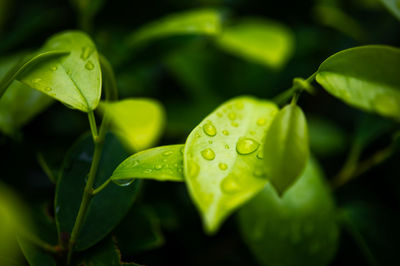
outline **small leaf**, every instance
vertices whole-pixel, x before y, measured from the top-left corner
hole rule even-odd
[[[85,33],[77,31],[68,31],[54,35],[47,41],[40,51],[41,53],[62,50],[70,51],[70,53],[59,58],[47,59],[42,61],[20,75],[17,79],[23,83],[44,93],[62,102],[68,106],[82,111],[87,112],[94,110],[97,106],[100,100],[102,83],[100,66],[98,56],[95,45],[92,41]]]
[[[308,133],[306,120],[301,108],[294,104],[290,104],[283,108],[276,116],[266,134],[264,148],[264,156],[265,170],[268,178],[276,189],[281,196],[301,175],[307,163],[309,154]]]
[[[397,0],[380,0],[383,4],[396,18],[400,20],[400,2]]]
[[[112,130],[131,151],[139,151],[153,146],[160,136],[164,128],[165,120],[165,112],[163,107],[157,100],[148,99],[142,98],[144,99],[126,99],[116,102],[101,102],[99,109],[102,113],[106,112],[112,124]]]
[[[400,120],[400,77],[398,69],[400,69],[400,49],[387,46],[372,45],[353,48],[345,50],[333,55],[324,61],[320,66],[317,73],[316,80],[331,94],[348,104],[366,111],[376,112],[378,114]]]
[[[211,9],[200,9],[198,10],[193,10],[175,14],[169,15],[165,17],[144,26],[128,36],[127,40],[128,46],[135,46],[155,39],[159,39],[165,37],[180,35],[192,35],[194,34],[209,35],[213,36],[219,34],[221,30],[221,15],[217,10]]]
[[[162,146],[139,152],[131,156],[124,161],[116,168],[111,177],[114,182],[124,182],[124,180],[132,180],[133,178],[148,179],[154,179],[160,181],[184,181],[183,172],[183,151],[184,145],[171,145],[169,146]]]
[[[225,218],[237,208],[263,188],[267,181],[262,170],[262,140],[265,132],[278,109],[273,102],[263,101],[248,97],[241,97],[228,101],[219,107],[202,121],[190,134],[185,145],[184,160],[184,167],[186,182],[192,199],[200,211],[203,218],[205,230],[209,233],[215,233]]]
[[[266,66],[278,69],[284,65],[292,54],[294,45],[294,39],[289,29],[282,25],[276,22],[261,19],[247,18],[240,21],[224,30],[221,36],[217,39],[217,43],[222,49],[235,55],[240,56],[246,59],[266,65]]]
[[[335,221],[335,208],[332,195],[316,162],[310,159],[302,176],[283,197],[279,198],[271,185],[267,184],[261,192],[240,209],[238,218],[240,230],[243,238],[260,265],[303,266],[313,266],[328,265],[335,253],[338,242],[339,229]]]
[[[74,225],[79,208],[87,178],[91,165],[93,150],[92,136],[86,135],[77,142],[71,149],[65,159],[58,182],[56,189],[55,208],[55,212],[58,230],[61,240],[68,238]],[[112,183],[108,184],[100,193],[94,196],[88,208],[86,219],[79,234],[76,244],[76,249],[80,251],[92,246],[102,239],[120,222],[127,212],[132,204],[140,187],[139,179],[133,185],[125,187],[120,187]],[[105,139],[103,150],[98,169],[94,187],[97,187],[109,179],[114,169],[127,155],[117,138],[110,134],[108,134]]]

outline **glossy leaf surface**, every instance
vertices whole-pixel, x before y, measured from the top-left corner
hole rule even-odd
[[[384,5],[396,18],[400,20],[400,4],[398,0],[380,0]]]
[[[283,108],[276,116],[266,134],[264,148],[264,156],[265,170],[268,178],[281,196],[301,175],[307,163],[309,154],[307,122],[301,108],[294,104],[290,104]]]
[[[209,233],[215,233],[225,218],[237,208],[265,186],[267,181],[263,171],[263,167],[261,142],[267,129],[278,109],[274,103],[259,100],[249,97],[239,97],[225,103],[218,108],[203,120],[190,134],[185,145],[184,160],[184,167],[186,182],[191,196],[201,213],[205,229]]]
[[[23,73],[17,80],[48,95],[62,102],[68,106],[86,112],[96,109],[100,99],[102,82],[101,75],[101,71],[98,56],[95,45],[92,41],[85,33],[77,31],[67,31],[55,35],[48,40],[39,52],[48,52],[56,50],[64,50],[69,51],[69,54],[51,59],[47,59],[35,64],[33,67]]]
[[[376,112],[378,114],[400,120],[400,77],[398,69],[400,69],[400,49],[387,46],[373,45],[375,46],[363,46],[345,50],[331,56],[320,65],[316,79],[328,92],[348,104],[366,111]]]
[[[331,193],[316,163],[311,159],[301,177],[283,197],[279,197],[271,185],[267,184],[260,193],[240,209],[239,216],[239,224],[243,238],[260,265],[302,266],[321,265],[328,265],[335,253],[338,240],[338,227],[335,221],[335,208]]]
[[[91,165],[93,150],[93,142],[91,136],[88,135],[81,139],[72,147],[65,160],[61,171],[62,173],[57,185],[55,204],[55,211],[58,230],[62,240],[68,238],[72,230],[82,197],[87,176]],[[113,183],[111,183],[103,190],[93,198],[88,208],[87,216],[79,235],[76,244],[76,250],[83,250],[95,244],[102,239],[118,224],[128,211],[134,200],[139,187],[139,181],[135,181],[131,186],[124,187],[120,187]],[[104,183],[111,175],[115,167],[128,155],[114,135],[108,134],[105,141],[103,151],[94,185],[95,188]]]
[[[112,125],[112,130],[128,148],[132,151],[138,151],[149,148],[154,145],[162,133],[165,125],[165,112],[163,106],[158,101],[150,99],[125,99],[117,102],[101,102],[99,108],[102,113],[108,112],[107,113]]]
[[[157,147],[134,154],[121,163],[115,170],[112,175],[112,179],[117,182],[123,182],[123,180],[130,180],[134,178],[145,179],[154,179],[160,181],[184,181],[183,172],[183,154],[184,144],[180,145],[173,145]]]
[[[274,68],[280,68],[287,62],[293,51],[294,43],[294,39],[290,31],[284,26],[276,22],[259,19],[250,18],[248,19],[244,19],[229,27],[225,28],[221,36],[217,40],[218,45],[223,49],[235,55],[240,56],[248,60],[254,61],[268,66]]]
[[[208,35],[212,36],[220,33],[221,29],[221,15],[217,10],[211,9],[200,9],[198,10],[193,10],[175,14],[169,15],[149,24],[143,26],[129,36],[127,40],[128,45],[133,46],[156,39],[159,39],[165,37],[180,35],[191,35],[195,34]]]

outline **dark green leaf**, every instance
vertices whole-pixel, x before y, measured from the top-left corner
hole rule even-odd
[[[180,145],[173,145],[157,147],[134,154],[121,163],[115,170],[112,175],[113,181],[119,183],[130,182],[133,178],[146,179],[154,179],[160,181],[184,181],[183,172],[183,154],[184,144]]]
[[[116,246],[114,242],[111,238],[106,238],[97,245],[87,251],[83,255],[83,261],[84,265],[103,266],[118,266],[122,265],[119,251]]]
[[[18,242],[23,253],[30,266],[51,266],[56,265],[56,261],[55,260],[52,256],[51,254],[45,252],[45,251],[29,242],[30,241],[23,239],[25,238],[18,238]]]
[[[400,49],[387,46],[372,45],[348,49],[335,54],[324,61],[320,66],[317,73],[316,79],[327,91],[341,100],[348,104],[366,111],[376,112],[378,114],[400,120],[400,77],[399,73],[400,65]]]
[[[242,204],[263,188],[267,181],[262,169],[262,148],[260,148],[264,134],[278,110],[275,104],[271,102],[258,100],[250,97],[239,97],[224,103],[202,121],[190,134],[185,145],[184,160],[184,167],[186,182],[191,196],[201,213],[205,230],[209,233],[215,233],[226,217]]]
[[[72,230],[82,197],[86,179],[91,165],[93,150],[93,144],[91,136],[87,135],[76,143],[71,149],[64,162],[61,176],[57,185],[55,204],[55,210],[58,229],[61,239],[68,238]],[[76,245],[76,250],[83,250],[95,244],[106,236],[122,219],[132,204],[140,186],[140,182],[136,181],[132,186],[124,187],[120,187],[111,183],[103,190],[93,198],[88,208],[87,217],[77,240]],[[114,135],[108,134],[105,141],[103,151],[95,181],[96,188],[110,178],[114,169],[127,155],[123,148]]]
[[[267,184],[261,192],[239,211],[239,224],[243,238],[258,262],[262,265],[301,266],[316,266],[327,265],[334,256],[338,240],[338,227],[335,221],[335,209],[332,195],[316,162],[310,159],[305,171],[301,177],[282,198],[278,196],[271,185]]]
[[[380,0],[383,4],[396,18],[400,20],[400,2],[397,0]]]
[[[290,104],[283,108],[275,117],[265,137],[264,152],[264,159],[266,175],[281,196],[300,176],[307,163],[309,154],[308,135],[307,122],[301,108],[294,104]]]

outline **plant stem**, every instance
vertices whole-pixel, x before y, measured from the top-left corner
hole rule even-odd
[[[305,89],[298,83],[295,83],[292,87],[273,98],[273,101],[279,105],[280,105],[286,102],[291,98],[292,98],[293,94],[299,91],[301,92],[301,91]],[[306,82],[310,83],[314,80],[317,73],[316,71],[314,74],[313,74],[308,78],[307,78]]]
[[[90,127],[94,142],[96,142],[97,137],[98,139],[98,134],[97,127],[93,111],[89,111],[91,112],[88,112],[88,118],[90,126]]]
[[[57,253],[59,252],[61,248],[58,246],[53,246],[45,242],[36,236],[32,234],[27,232],[23,232],[22,234],[21,232],[21,237],[31,242],[35,245],[46,251],[53,253]]]
[[[111,178],[108,179],[102,184],[92,191],[92,195],[95,195],[102,191],[111,181]]]

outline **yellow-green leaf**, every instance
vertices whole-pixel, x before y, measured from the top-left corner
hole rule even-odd
[[[274,103],[249,97],[238,97],[223,104],[203,120],[190,134],[185,145],[184,160],[184,167],[186,182],[191,196],[201,213],[205,229],[209,233],[215,233],[228,215],[262,189],[267,181],[263,172],[262,151],[262,140],[267,129],[278,109]]]

